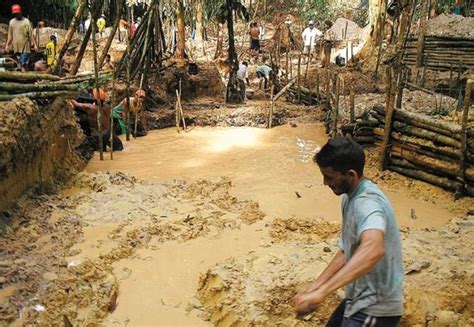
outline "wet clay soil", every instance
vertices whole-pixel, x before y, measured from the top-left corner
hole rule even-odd
[[[0,320],[21,323],[38,322],[47,325],[69,321],[74,325],[93,325],[99,322],[109,326],[159,325],[164,326],[256,325],[275,326],[321,325],[344,293],[337,292],[316,313],[301,320],[295,319],[288,301],[297,289],[321,271],[335,252],[340,223],[340,199],[322,184],[321,175],[311,159],[313,152],[327,141],[322,125],[309,124],[296,127],[282,126],[270,130],[253,128],[195,128],[185,133],[170,129],[150,132],[148,136],[125,142],[125,151],[115,153],[112,162],[106,152],[104,162],[95,157],[71,184],[71,188],[56,196],[26,197],[14,217],[17,222],[8,238],[1,241],[7,255],[0,265],[0,300]],[[407,277],[405,327],[439,320],[440,313],[468,325],[472,314],[473,274],[468,260],[472,252],[473,220],[466,216],[466,209],[473,206],[469,199],[454,204],[450,194],[425,184],[415,183],[392,173],[379,173],[374,167],[375,158],[369,153],[367,175],[380,184],[393,202],[402,231]]]

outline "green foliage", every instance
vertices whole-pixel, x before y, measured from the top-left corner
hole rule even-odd
[[[225,23],[228,12],[227,7],[225,1],[221,0],[203,0],[203,10],[204,20],[209,21],[214,19],[221,23]],[[250,21],[250,15],[246,7],[238,0],[233,0],[233,8],[236,13],[238,17],[246,21]]]
[[[314,19],[316,20],[318,25],[325,20],[328,19],[332,20],[330,6],[331,0],[297,0],[297,8],[299,8],[299,13],[301,17],[307,20]]]

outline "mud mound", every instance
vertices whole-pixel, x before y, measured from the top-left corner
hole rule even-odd
[[[474,26],[474,17],[464,17],[460,15],[450,14],[442,14],[438,16],[429,20],[427,24],[426,31],[426,35],[430,36],[447,37],[453,37],[469,39],[474,39],[474,31],[472,27]]]
[[[112,270],[112,263],[133,255],[137,249],[146,247],[152,239],[159,243],[170,241],[184,242],[200,237],[218,237],[225,229],[238,229],[243,222],[248,223],[255,220],[247,217],[263,217],[256,204],[248,201],[240,201],[228,194],[232,185],[228,179],[212,181],[203,180],[198,183],[179,181],[169,184],[143,182],[122,173],[103,173],[91,174],[81,173],[70,184],[77,191],[72,195],[31,195],[23,198],[11,216],[12,223],[6,236],[0,239],[0,285],[0,296],[3,302],[0,308],[0,324],[15,321],[20,324],[57,325],[67,321],[74,325],[97,325],[120,301],[117,279]],[[107,244],[98,243],[98,249],[91,252],[78,246],[85,233],[92,229],[111,224],[115,227],[103,236]]]
[[[334,297],[313,314],[309,315],[303,320],[297,320],[289,302],[298,289],[314,278],[325,266],[333,256],[322,249],[328,244],[308,244],[291,242],[258,249],[245,257],[233,258],[209,270],[200,280],[198,294],[199,299],[207,311],[206,318],[217,326],[244,325],[271,326],[309,326],[318,324],[329,316],[333,305],[340,300]],[[334,241],[331,246],[335,251],[337,247]]]
[[[288,218],[290,219],[277,218],[272,222],[270,232],[271,237],[276,241],[279,242],[291,240],[320,241],[335,236],[340,230],[340,224],[331,223],[323,219],[304,219]]]
[[[89,157],[90,152],[82,150],[81,146],[84,137],[82,131],[78,126],[75,120],[73,111],[65,105],[64,100],[58,99],[48,106],[40,106],[26,98],[17,98],[12,101],[0,102],[0,195],[2,199],[0,206],[0,210],[6,210],[19,196],[23,192],[37,182],[54,185],[59,182],[64,182],[81,168]]]
[[[350,20],[343,18],[337,18],[333,25],[331,27],[325,34],[325,39],[338,40],[345,40],[343,39],[352,40],[357,40],[361,38],[362,33],[362,29],[354,22]],[[347,33],[345,39],[343,34],[346,30],[346,23],[347,25]]]
[[[315,313],[309,315],[300,320],[296,319],[290,303],[292,298],[299,288],[315,278],[325,267],[337,249],[337,238],[328,241],[314,242],[290,241],[264,246],[244,256],[227,260],[211,269],[201,278],[197,296],[206,310],[205,318],[218,326],[241,325],[272,326],[323,326],[343,294],[339,291],[325,300]],[[411,231],[407,229],[402,232],[402,241],[404,257],[405,283],[405,312],[400,326],[428,325],[448,321],[450,325],[471,326],[474,306],[474,277],[469,259],[471,255],[474,232],[474,215],[463,219],[458,219],[446,226],[439,229],[428,229]]]

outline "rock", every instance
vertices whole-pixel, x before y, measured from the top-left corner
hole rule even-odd
[[[426,261],[422,261],[420,262],[416,262],[410,265],[406,270],[405,274],[407,275],[412,273],[421,271],[423,269],[428,268],[431,264],[430,262]]]
[[[327,246],[326,245],[323,249],[324,252],[329,253],[327,252],[332,252],[331,248]]]
[[[43,279],[47,281],[51,281],[56,280],[58,279],[58,275],[56,273],[50,272],[46,272],[42,274]]]
[[[454,327],[458,326],[459,316],[455,312],[451,311],[439,311],[436,316],[436,320],[439,326]]]

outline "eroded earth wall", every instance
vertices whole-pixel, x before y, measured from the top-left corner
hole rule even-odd
[[[57,183],[65,181],[74,173],[81,169],[90,153],[84,152],[81,146],[84,138],[82,131],[76,122],[73,111],[65,105],[65,100],[57,99],[51,104],[41,106],[27,98],[18,98],[11,101],[0,103],[0,212],[7,211],[24,191],[36,185],[40,191],[52,190]]]

